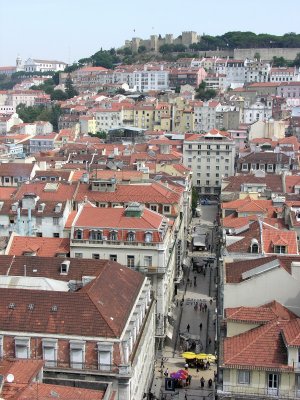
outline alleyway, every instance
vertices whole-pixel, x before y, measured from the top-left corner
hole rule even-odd
[[[153,395],[160,399],[174,399],[191,400],[213,398],[213,389],[208,389],[208,381],[211,377],[213,381],[216,369],[216,365],[212,363],[209,370],[201,370],[197,372],[196,368],[189,368],[189,373],[192,377],[190,385],[185,388],[179,389],[175,389],[175,392],[169,391],[165,391],[165,379],[162,372],[168,367],[169,374],[180,369],[184,369],[185,361],[181,356],[183,351],[191,351],[211,354],[215,354],[215,313],[216,305],[215,298],[216,292],[215,283],[215,261],[210,264],[208,264],[204,274],[193,270],[192,266],[184,270],[184,278],[178,288],[177,295],[172,307],[172,312],[174,320],[173,325],[174,329],[172,339],[167,338],[164,347],[163,353],[158,355],[154,378],[152,388]],[[214,257],[214,246],[215,236],[212,232],[214,228],[213,225],[217,209],[216,205],[212,206],[202,206],[202,213],[201,217],[193,218],[190,228],[191,232],[200,225],[201,229],[205,229],[208,233],[208,238],[211,248],[209,252],[204,252],[201,257]],[[184,339],[188,333],[187,328],[189,324],[189,335],[199,344],[196,349],[189,349],[185,348],[186,342]],[[205,379],[205,387],[201,390],[200,385],[201,376]],[[189,257],[194,255],[189,248]],[[203,310],[199,311],[201,303]],[[162,370],[161,365],[162,360],[164,365]],[[197,309],[195,306],[197,302]]]

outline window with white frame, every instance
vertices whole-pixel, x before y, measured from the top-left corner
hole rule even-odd
[[[145,235],[145,242],[152,242],[152,232],[146,232]]]
[[[284,254],[287,253],[287,246],[283,245],[274,245],[274,253],[280,254]]]
[[[98,349],[98,369],[102,371],[110,371],[112,367],[113,351],[113,345],[110,343],[103,342],[99,342],[97,343]]]
[[[56,367],[57,365],[57,356],[58,340],[56,339],[42,339],[43,358],[45,361],[45,366],[50,367]]]
[[[130,268],[134,268],[135,263],[135,259],[134,255],[127,255],[127,267]]]
[[[110,240],[114,241],[118,240],[118,232],[116,230],[112,230],[110,233]]]
[[[127,241],[135,241],[135,232],[133,231],[129,231],[127,235]]]
[[[71,340],[70,343],[70,367],[76,369],[83,369],[85,360],[85,341],[75,340]]]
[[[249,385],[250,383],[250,371],[246,370],[238,370],[238,383],[240,384]]]
[[[154,204],[151,204],[150,206],[150,210],[157,212],[158,210],[158,206]]]
[[[164,205],[163,208],[163,212],[166,213],[170,213],[170,206],[168,205]]]
[[[242,170],[244,171],[248,170],[248,164],[247,163],[243,163],[242,166]]]
[[[30,358],[30,338],[28,337],[15,337],[15,358],[25,359]]]
[[[144,265],[147,267],[151,267],[152,265],[152,256],[146,256],[148,255],[144,256]]]

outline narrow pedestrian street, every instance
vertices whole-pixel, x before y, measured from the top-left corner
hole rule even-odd
[[[209,251],[193,253],[191,245],[188,251],[189,260],[196,256],[202,261],[203,267],[193,269],[193,263],[183,268],[184,273],[172,305],[171,318],[173,329],[172,335],[166,339],[163,351],[158,353],[154,378],[151,391],[157,399],[179,399],[188,400],[214,398],[214,383],[210,389],[208,383],[209,379],[214,380],[214,374],[216,370],[216,363],[211,363],[208,369],[201,369],[197,372],[197,367],[188,367],[188,373],[191,377],[190,385],[171,391],[165,391],[165,379],[164,372],[168,369],[169,374],[185,368],[185,359],[180,356],[185,351],[191,351],[197,353],[203,353],[215,355],[215,329],[216,303],[215,299],[216,293],[215,281],[216,267],[214,248],[214,243],[216,239],[214,232],[214,223],[217,211],[217,205],[201,206],[201,216],[192,219],[190,229],[192,233],[199,229],[207,231],[207,242]],[[203,376],[205,382],[201,389],[200,380]],[[211,262],[206,261],[211,258]]]

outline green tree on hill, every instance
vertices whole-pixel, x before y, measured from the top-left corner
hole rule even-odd
[[[71,98],[78,95],[77,89],[76,91],[73,85],[73,82],[71,77],[70,74],[69,74],[65,82],[65,92],[67,96],[67,98]]]

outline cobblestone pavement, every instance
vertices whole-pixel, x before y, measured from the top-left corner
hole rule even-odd
[[[187,349],[184,346],[186,342],[181,337],[187,334],[187,326],[190,326],[189,333],[193,338],[201,341],[202,347],[200,351],[206,353],[215,354],[215,312],[216,308],[215,297],[216,290],[214,282],[215,274],[215,263],[211,263],[211,267],[207,266],[205,275],[189,268],[184,270],[184,277],[179,287],[172,306],[174,322],[174,329],[172,339],[166,339],[163,352],[157,356],[157,360],[153,382],[151,391],[157,399],[178,399],[182,400],[205,399],[214,398],[214,388],[208,388],[208,379],[214,380],[214,373],[216,370],[216,365],[212,363],[208,370],[200,370],[197,372],[196,368],[189,368],[189,373],[192,377],[190,385],[184,388],[179,389],[175,389],[175,392],[165,391],[165,378],[163,373],[167,367],[170,373],[175,372],[179,369],[184,369],[185,360],[181,357],[181,353]],[[204,206],[208,208],[202,207],[202,213],[208,211],[209,216],[205,219],[201,216],[203,218],[193,218],[190,228],[191,230],[196,226],[205,227],[209,234],[210,241],[214,242],[214,235],[212,234],[214,217],[216,210],[216,206]],[[200,311],[199,303],[207,305],[207,311]],[[213,245],[211,251],[202,255],[210,256],[214,257],[214,247]],[[205,380],[205,386],[203,390],[200,386],[200,380],[202,376]],[[193,252],[189,251],[189,257],[193,256]],[[184,302],[181,307],[181,302],[184,297]],[[199,306],[195,309],[196,301]],[[164,364],[161,369],[161,360]],[[199,328],[202,323],[202,329]]]

